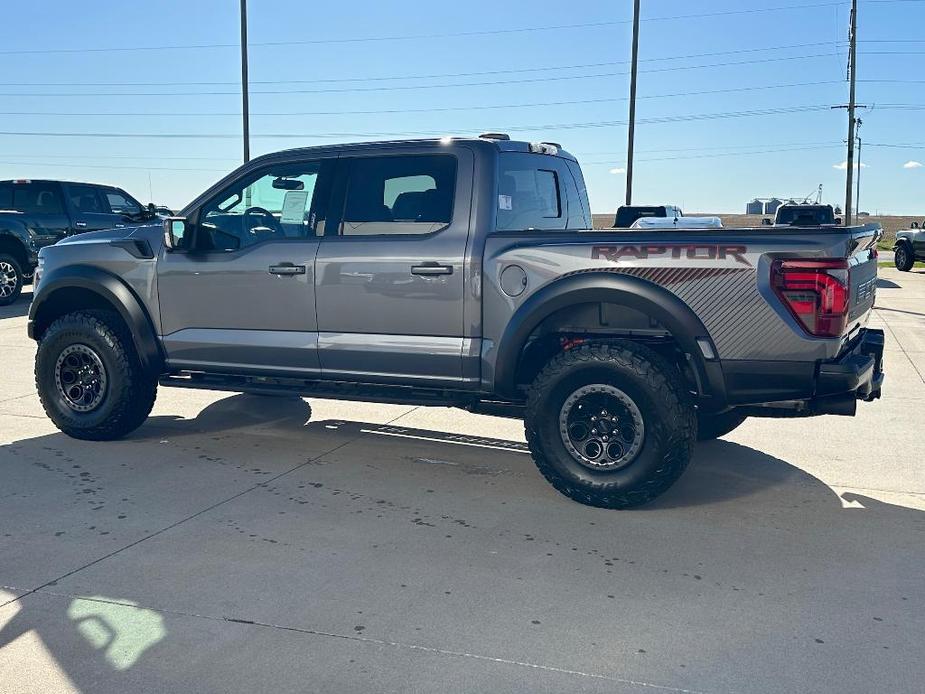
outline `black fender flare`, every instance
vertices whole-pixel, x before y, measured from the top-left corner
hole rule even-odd
[[[43,276],[39,288],[30,307],[28,319],[28,335],[37,340],[41,338],[36,329],[43,308],[56,293],[80,288],[93,292],[112,305],[124,320],[132,335],[134,345],[143,367],[147,373],[154,375],[162,373],[165,362],[153,324],[142,303],[131,289],[117,276],[99,268],[83,265],[72,265],[58,268]]]
[[[557,311],[572,305],[591,303],[612,303],[637,310],[655,319],[669,331],[680,347],[688,356],[696,378],[700,397],[707,409],[719,408],[725,405],[725,388],[723,374],[719,361],[705,358],[697,342],[697,338],[706,338],[713,345],[708,332],[701,320],[682,299],[657,284],[641,278],[609,272],[596,272],[592,271],[563,276],[539,289],[520,306],[510,320],[499,342],[495,364],[495,390],[509,398],[516,394],[516,374],[519,358],[530,335],[543,320]]]
[[[35,258],[35,252],[30,246],[30,235],[27,227],[22,221],[5,218],[0,218],[0,239],[12,239],[21,246],[27,265]],[[25,271],[30,268],[24,268]]]
[[[913,251],[913,247],[912,243],[910,239],[905,237],[901,237],[903,238],[896,239],[892,250],[895,252],[901,245],[907,245],[910,251]]]

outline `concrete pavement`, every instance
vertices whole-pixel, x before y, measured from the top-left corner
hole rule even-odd
[[[583,507],[560,496],[541,478],[524,450],[520,423],[445,409],[299,400],[162,389],[151,420],[125,441],[89,444],[64,437],[45,419],[31,383],[34,347],[24,334],[26,300],[0,311],[3,394],[0,398],[0,692],[242,691],[423,692],[487,691],[852,692],[919,690],[925,671],[920,649],[925,631],[925,476],[920,435],[925,429],[925,272],[902,273],[882,268],[874,324],[887,330],[885,398],[859,407],[859,417],[748,421],[725,439],[699,446],[693,466],[669,493],[643,510],[618,513]]]

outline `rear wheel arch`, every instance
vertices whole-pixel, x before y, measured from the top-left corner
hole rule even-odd
[[[4,230],[0,229],[0,254],[8,254],[14,257],[20,265],[23,271],[28,274],[31,270],[32,263],[30,262],[29,253],[23,241],[16,235]]]
[[[627,316],[643,316],[661,327],[686,357],[695,381],[695,386],[700,395],[720,407],[725,399],[722,372],[718,361],[706,359],[697,342],[698,338],[710,338],[707,329],[689,306],[673,293],[647,280],[613,273],[591,272],[562,277],[543,287],[526,300],[511,318],[499,343],[495,367],[495,390],[506,397],[517,397],[519,383],[531,376],[523,373],[523,359],[527,346],[546,322],[558,320],[555,316],[581,312],[590,317],[587,306],[595,306],[600,313],[611,307],[625,311]],[[607,339],[607,326],[598,324],[589,339]],[[615,328],[613,338],[634,339],[631,335],[622,334]]]
[[[87,266],[70,266],[57,269],[43,277],[29,312],[29,335],[38,342],[50,325],[59,317],[71,312],[91,310],[110,310],[116,313],[129,331],[139,359],[146,372],[154,374],[160,373],[164,366],[163,355],[151,320],[140,301],[126,284],[114,275],[98,268]]]

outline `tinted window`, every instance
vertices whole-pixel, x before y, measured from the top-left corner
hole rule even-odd
[[[323,217],[315,200],[318,180],[322,167],[320,161],[278,166],[252,175],[233,184],[200,211],[199,234],[196,243],[200,250],[234,251],[267,240],[281,240],[313,236],[323,225]]]
[[[350,162],[344,217],[341,229],[342,235],[427,234],[443,228],[451,222],[456,178],[456,157],[445,155],[407,156],[357,158]]]
[[[569,215],[569,228],[575,228],[592,229],[593,223],[587,192],[586,185],[580,168],[577,163],[571,160],[566,160],[567,167],[572,176],[577,196],[577,205],[574,205],[572,196],[571,187],[567,187],[569,190],[569,203],[568,207]],[[581,219],[579,224],[574,223],[580,212]],[[572,209],[575,207],[579,209]]]
[[[63,207],[61,197],[57,186],[49,183],[30,183],[26,184],[12,184],[12,209],[31,214],[63,214]]]
[[[0,209],[11,209],[13,204],[12,199],[13,199],[12,192],[12,184],[0,184]]]
[[[112,213],[117,214],[136,215],[141,212],[141,208],[139,204],[122,193],[114,190],[105,190],[105,198]]]
[[[500,158],[497,222],[497,230],[563,229],[567,226],[563,208],[559,174],[556,170],[556,163],[547,157],[539,155],[503,154]]]
[[[78,212],[87,213],[108,213],[108,209],[105,206],[100,196],[100,192],[97,187],[88,185],[68,185],[68,192],[71,203]]]
[[[778,210],[777,217],[777,223],[802,226],[812,226],[826,224],[834,224],[834,215],[831,207],[813,207],[783,206]]]

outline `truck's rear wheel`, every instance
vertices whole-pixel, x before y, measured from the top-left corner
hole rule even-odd
[[[526,437],[536,465],[549,482],[561,493],[583,504],[606,508],[627,508],[647,503],[666,491],[684,471],[690,459],[697,428],[696,414],[680,373],[655,352],[642,345],[626,341],[587,345],[558,354],[545,366],[530,387],[525,418]]]
[[[5,306],[13,303],[18,299],[21,293],[24,279],[22,268],[17,259],[8,254],[0,254],[0,306]]]
[[[911,270],[914,264],[915,260],[914,254],[909,246],[904,242],[896,247],[894,253],[894,263],[896,268],[901,271],[907,271]]]
[[[155,401],[157,386],[156,379],[144,373],[129,333],[116,313],[105,311],[87,311],[67,314],[54,321],[44,334],[38,348],[35,371],[37,390],[46,413],[60,430],[75,438],[89,440],[109,440],[119,438],[140,426],[148,416]]]
[[[698,413],[698,440],[703,441],[715,439],[723,436],[729,433],[735,429],[747,419],[747,416],[734,409],[718,414],[714,414]]]

